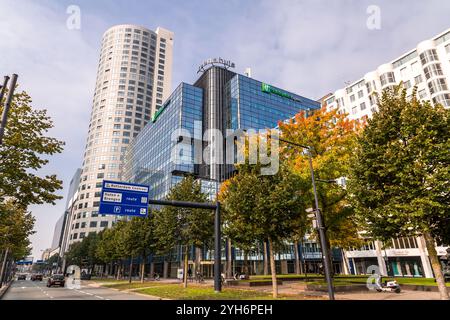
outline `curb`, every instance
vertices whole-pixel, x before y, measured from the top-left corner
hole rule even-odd
[[[11,281],[8,283],[0,289],[0,301],[2,298],[6,293],[9,289],[13,281]]]
[[[120,292],[128,293],[134,295],[139,295],[139,296],[155,298],[155,300],[172,300],[170,299],[162,298],[157,296],[149,295],[136,292],[132,291],[133,289],[121,290],[119,289],[114,288],[110,288],[106,286],[98,286],[91,284],[87,284],[87,286],[99,288],[103,288]],[[138,289],[134,289],[135,290],[140,290]]]

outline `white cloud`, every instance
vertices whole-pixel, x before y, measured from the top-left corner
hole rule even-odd
[[[67,15],[63,7],[49,8],[32,1],[19,1],[1,0],[0,5],[2,16],[0,23],[0,74],[18,73],[20,90],[25,90],[31,95],[34,108],[46,108],[55,125],[50,134],[66,142],[65,151],[60,155],[50,158],[50,164],[39,174],[56,173],[67,185],[75,169],[81,162],[95,82],[95,73],[98,56],[97,48],[89,45],[82,30],[69,30],[66,26]],[[35,258],[40,255],[40,250],[50,246],[55,222],[63,212],[65,200],[60,200],[56,206],[47,205],[30,207],[37,220],[35,229],[39,232],[32,237]],[[65,195],[66,189],[59,193]]]

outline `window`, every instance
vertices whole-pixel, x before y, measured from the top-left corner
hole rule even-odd
[[[421,89],[418,93],[419,99],[424,99],[427,95],[426,91],[424,88],[422,91]]]
[[[404,88],[407,89],[411,88],[411,81],[407,80],[409,81],[404,82]]]
[[[353,95],[350,96],[350,101],[353,102],[355,101],[355,96]]]
[[[447,54],[448,53],[450,53],[450,44],[449,44],[445,46]]]
[[[108,227],[108,221],[101,221],[100,226],[101,227],[103,228]]]
[[[365,110],[366,109],[366,105],[364,101],[363,103],[360,104],[360,107],[361,111]]]
[[[436,51],[435,49],[431,49],[426,51],[421,54],[420,53],[420,58],[422,65],[424,65],[430,62],[439,60],[438,59],[438,56]]]
[[[97,221],[91,221],[89,227],[92,228],[96,228],[97,226]]]
[[[426,79],[428,80],[432,77],[438,76],[442,76],[443,74],[443,72],[440,64],[438,62],[437,64],[433,64],[428,66],[424,68]]]
[[[358,98],[362,98],[364,94],[363,91],[364,90],[360,90],[358,93]]]
[[[450,107],[450,94],[441,94],[433,98],[433,102],[435,105],[439,104],[445,107]]]
[[[406,78],[408,74],[407,73],[407,68],[405,67],[400,70],[401,76],[402,78]]]
[[[438,92],[448,90],[448,88],[446,82],[444,78],[440,78],[438,79],[432,80],[432,81],[428,83],[429,88],[432,95]]]
[[[423,80],[421,75],[417,76],[416,76],[414,80],[415,80],[415,84],[417,85],[421,83]]]
[[[381,85],[384,86],[390,83],[395,83],[395,76],[393,72],[388,72],[382,75],[381,75],[380,79],[381,81]]]
[[[356,114],[357,112],[357,107],[353,107],[352,110],[352,114]]]

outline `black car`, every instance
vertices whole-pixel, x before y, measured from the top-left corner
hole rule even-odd
[[[33,274],[31,277],[31,281],[42,281],[43,279],[43,275],[41,274]]]
[[[17,280],[26,280],[26,274],[19,274],[17,278]]]
[[[61,287],[64,287],[65,283],[65,278],[63,274],[57,274],[50,276],[47,282],[47,287],[51,287],[55,285],[57,285]]]

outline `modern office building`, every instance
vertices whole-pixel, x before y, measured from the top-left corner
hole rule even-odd
[[[157,199],[164,198],[172,187],[188,174],[196,176],[201,182],[203,190],[214,198],[218,185],[232,174],[233,166],[225,163],[229,151],[224,145],[222,154],[216,154],[213,147],[224,142],[216,139],[210,129],[217,129],[227,138],[227,129],[237,130],[264,129],[275,128],[279,122],[292,117],[300,111],[310,111],[320,108],[320,103],[296,94],[272,86],[217,65],[213,65],[206,69],[204,64],[199,79],[193,84],[181,83],[168,98],[161,109],[130,144],[125,156],[122,180],[150,186],[150,198]],[[151,273],[155,271],[165,276],[175,277],[181,258],[179,248],[174,253],[169,260],[163,257],[153,257]],[[293,245],[287,244],[277,260],[277,270],[284,273],[294,272],[294,256]],[[262,243],[248,258],[252,272],[261,274],[263,270],[263,256],[264,248]],[[307,243],[302,257],[306,257],[311,262],[320,263],[319,247]],[[210,250],[202,250],[203,271],[206,277],[212,275],[212,258]],[[235,271],[242,271],[244,252],[233,246],[232,251]],[[216,156],[223,160],[223,164],[209,161]],[[225,261],[228,250],[223,250],[223,261]],[[181,152],[177,147],[181,144],[186,148]],[[317,268],[308,268],[313,273]]]
[[[165,197],[172,186],[182,179],[187,174],[193,174],[202,180],[206,189],[214,195],[218,184],[230,176],[232,169],[226,164],[227,151],[225,146],[220,156],[224,164],[212,164],[213,150],[214,138],[210,129],[217,129],[226,137],[226,129],[240,130],[261,129],[268,129],[276,127],[278,122],[292,117],[302,110],[310,111],[320,107],[320,103],[293,93],[288,92],[218,66],[213,66],[204,72],[194,84],[181,83],[170,96],[161,109],[130,144],[125,156],[122,180],[150,185],[151,198],[159,199]],[[182,154],[175,151],[180,140],[190,148],[191,152]],[[200,149],[196,149],[196,144],[200,140]],[[200,161],[196,161],[199,157],[204,157]]]
[[[326,106],[330,109],[337,108],[340,112],[348,114],[349,119],[357,119],[370,118],[377,109],[378,97],[374,93],[381,94],[382,90],[389,88],[402,82],[407,91],[407,95],[411,97],[415,86],[417,87],[417,95],[419,99],[428,100],[435,104],[440,104],[450,109],[450,28],[444,32],[428,40],[419,43],[416,48],[368,73],[362,78],[324,98]],[[393,239],[391,245],[384,246],[380,241],[373,241],[362,248],[358,248],[345,252],[345,257],[347,261],[348,271],[353,274],[365,274],[369,265],[378,265],[382,274],[417,277],[433,277],[431,266],[425,246],[424,241],[420,236],[407,238]],[[436,246],[438,255],[442,257],[446,255],[446,247]]]
[[[103,36],[93,103],[84,156],[78,194],[70,221],[67,249],[72,242],[78,241],[91,232],[97,232],[112,225],[115,216],[99,216],[98,211],[100,192],[103,179],[120,180],[121,161],[128,144],[150,120],[153,115],[159,110],[171,91],[173,33],[162,28],[157,28],[155,32],[143,27],[132,25],[118,25],[107,30]]]

